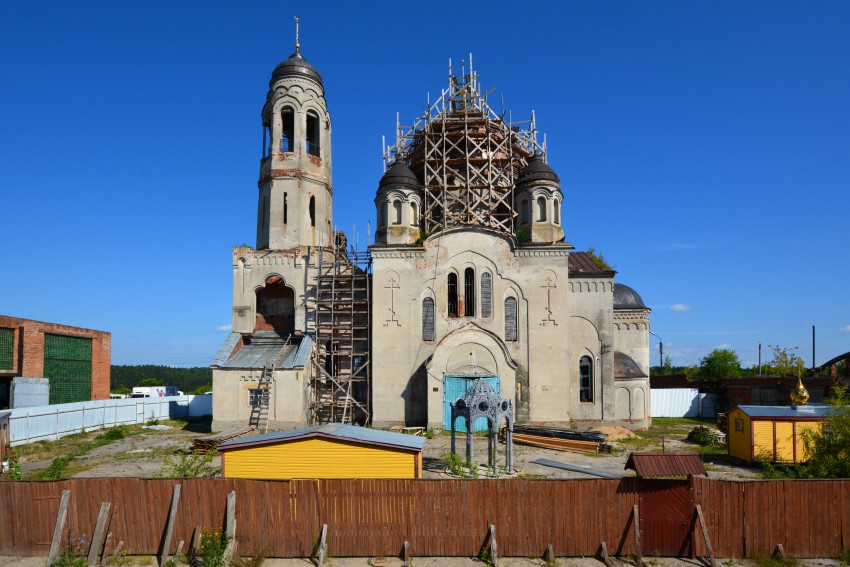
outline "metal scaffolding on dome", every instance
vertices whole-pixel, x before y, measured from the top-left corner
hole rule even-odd
[[[469,73],[465,62],[460,76],[454,75],[449,60],[449,85],[433,103],[428,99],[425,113],[410,126],[402,126],[397,118],[395,143],[388,146],[384,140],[383,158],[385,171],[395,160],[403,160],[417,176],[424,187],[423,230],[431,234],[452,226],[469,225],[484,227],[513,234],[517,215],[513,202],[515,184],[521,171],[530,157],[537,154],[546,159],[546,140],[539,144],[534,110],[530,120],[515,122],[503,112],[497,114],[486,101],[494,89],[483,93],[469,55]]]

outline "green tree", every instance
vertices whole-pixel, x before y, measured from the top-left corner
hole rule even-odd
[[[147,387],[162,386],[166,386],[161,380],[154,378],[146,378],[138,382],[137,387]]]
[[[793,376],[797,374],[798,362],[800,358],[796,353],[798,347],[783,347],[776,345],[767,345],[773,354],[773,358],[767,364],[763,372],[766,375],[771,375],[783,377],[789,376]]]
[[[123,385],[110,391],[112,394],[127,395],[131,394],[132,390],[131,389]]]
[[[831,407],[820,429],[808,429],[803,432],[804,447],[809,459],[799,470],[799,476],[810,478],[850,478],[850,406],[847,405],[850,400],[847,387],[837,382],[833,385],[831,394],[826,400]]]
[[[700,360],[699,377],[706,382],[718,383],[722,378],[736,378],[740,376],[740,361],[738,356],[733,350],[727,349],[715,349]]]

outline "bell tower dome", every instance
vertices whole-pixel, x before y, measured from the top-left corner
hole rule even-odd
[[[263,148],[258,186],[257,249],[293,249],[305,246],[328,246],[331,242],[332,213],[331,150],[331,124],[324,93],[322,78],[316,69],[301,55],[300,46],[296,43],[295,53],[275,67],[270,81],[266,102],[262,110]]]

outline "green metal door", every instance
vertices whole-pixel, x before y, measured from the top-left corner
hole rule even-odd
[[[44,357],[44,377],[48,378],[50,383],[49,404],[55,404],[86,401],[91,400],[92,350],[91,339],[58,335],[45,334]]]

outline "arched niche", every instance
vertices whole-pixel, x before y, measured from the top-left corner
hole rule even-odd
[[[276,275],[267,279],[263,288],[256,289],[256,318],[255,329],[291,332],[294,328],[295,305],[293,288],[287,286],[282,277]]]

